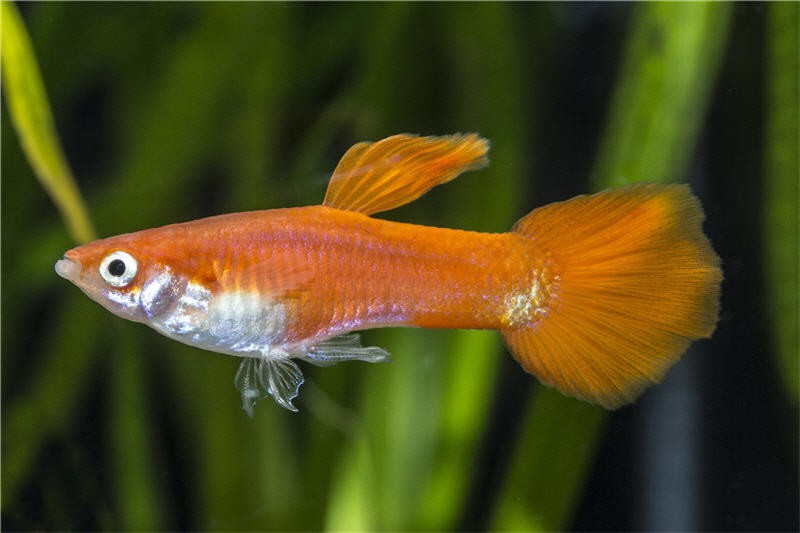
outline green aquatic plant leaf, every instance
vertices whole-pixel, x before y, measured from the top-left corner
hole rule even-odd
[[[95,236],[87,211],[65,159],[58,140],[44,86],[29,35],[15,5],[11,2],[2,2],[0,7],[3,24],[1,53],[3,90],[11,119],[26,157],[41,183],[59,209],[74,242],[87,242]],[[15,447],[3,447],[3,477],[4,509],[26,478],[36,459],[44,441],[54,430],[67,428],[70,420],[62,407],[76,404],[80,396],[80,389],[74,387],[72,380],[84,375],[91,366],[93,325],[79,331],[71,327],[69,318],[76,308],[84,308],[83,296],[76,296],[58,309],[60,327],[49,331],[46,353],[56,354],[62,361],[58,366],[49,366],[42,360],[40,376],[30,387],[28,394],[4,406],[4,429],[15,438]]]
[[[517,440],[515,454],[517,458],[509,471],[504,494],[495,511],[495,527],[500,530],[511,531],[556,531],[565,529],[579,502],[578,498],[595,455],[602,431],[605,426],[606,414],[601,408],[566,398],[556,391],[538,387],[531,399],[531,407],[522,433]]]
[[[494,163],[476,174],[463,176],[447,190],[442,201],[447,214],[441,223],[449,227],[466,228],[482,231],[508,231],[516,219],[529,208],[524,200],[528,186],[524,170],[529,162],[532,142],[527,122],[518,120],[520,116],[532,116],[525,91],[529,66],[524,62],[520,37],[514,30],[514,16],[509,4],[467,4],[457,9],[439,13],[450,21],[443,36],[448,63],[451,67],[448,90],[454,99],[452,122],[467,131],[478,131],[491,142],[489,157]],[[480,453],[482,435],[491,425],[492,408],[498,395],[497,384],[498,370],[507,354],[497,331],[460,331],[447,333],[445,377],[439,399],[441,413],[438,420],[440,436],[436,460],[428,477],[415,522],[420,528],[437,531],[458,527],[475,487],[474,466]]]
[[[405,529],[409,515],[402,512],[416,507],[416,496],[413,492],[413,482],[423,471],[427,448],[433,437],[430,431],[413,431],[411,435],[407,434],[409,417],[419,416],[420,427],[428,430],[431,413],[421,414],[440,378],[441,366],[436,361],[422,379],[414,379],[419,358],[403,358],[392,361],[390,374],[386,372],[386,364],[361,369],[363,389],[353,417],[356,422],[350,436],[351,442],[341,449],[331,481],[331,499],[326,511],[324,527],[329,531],[391,529]],[[312,131],[309,146],[310,163],[320,145],[319,140],[331,139],[342,110],[380,109],[390,117],[397,111],[398,103],[392,100],[390,88],[397,85],[410,56],[406,48],[399,55],[393,43],[402,42],[403,31],[420,7],[410,4],[395,4],[379,12],[367,37],[369,45],[357,68],[357,74],[346,93],[331,104]],[[398,335],[398,331],[384,331],[370,335],[370,344],[388,348],[391,353],[412,353],[424,357],[435,340],[428,331],[415,331],[408,335]],[[372,133],[368,125],[360,125],[358,133],[360,139],[381,138]],[[389,76],[383,67],[393,57],[395,67]]]
[[[709,89],[713,82],[727,34],[731,8],[727,5],[702,3],[690,4],[645,3],[637,5],[627,41],[620,74],[615,89],[592,181],[596,190],[638,181],[672,181],[680,179],[685,171],[707,106]],[[495,515],[494,528],[502,530],[554,531],[568,528],[586,478],[590,460],[601,438],[607,414],[597,407],[582,406],[576,401],[549,391],[539,391],[534,396],[534,407],[528,413],[522,438],[518,441],[514,458]]]
[[[119,332],[106,336],[112,348],[110,352],[109,407],[111,418],[109,426],[108,452],[111,460],[115,491],[116,527],[128,531],[151,531],[167,528],[171,525],[168,510],[172,507],[163,485],[158,481],[164,457],[160,457],[154,413],[152,383],[147,378],[147,357],[143,357],[144,347],[139,338],[120,324]]]
[[[469,495],[472,469],[481,431],[485,429],[490,410],[501,342],[495,332],[438,332],[407,330],[377,332],[378,343],[397,354],[390,368],[369,368],[365,373],[359,423],[354,432],[355,445],[345,447],[333,480],[333,499],[329,508],[327,524],[328,530],[374,529],[406,530],[412,528],[439,530],[454,527]],[[425,124],[427,96],[414,91],[431,92],[429,87],[409,84],[410,75],[419,65],[420,54],[407,44],[398,55],[396,43],[421,20],[447,20],[444,39],[447,63],[454,67],[451,85],[455,114],[452,120],[459,131],[478,131],[495,145],[491,156],[514,168],[521,168],[526,153],[524,131],[518,119],[522,111],[521,76],[522,69],[508,5],[467,5],[457,11],[443,10],[441,6],[399,7],[396,16],[380,20],[375,36],[381,41],[371,48],[362,76],[354,84],[353,95],[359,106],[342,105],[337,109],[380,109],[386,116],[385,123],[398,125],[388,131],[425,130],[412,124]],[[523,174],[490,167],[472,178],[486,185],[472,186],[461,181],[447,190],[445,209],[437,208],[435,223],[453,227],[508,230],[517,215]],[[409,116],[404,102],[396,97],[399,86],[414,101],[417,115]],[[429,196],[404,209],[415,212],[435,204]],[[394,54],[393,70],[384,69],[390,53]],[[384,134],[365,131],[362,138],[379,138]],[[504,98],[491,97],[504,92]],[[430,213],[423,223],[430,223]]]
[[[798,229],[800,225],[798,179],[800,168],[798,157],[799,137],[798,81],[800,70],[798,25],[800,10],[797,3],[776,3],[768,7],[767,27],[766,96],[766,131],[764,199],[764,253],[770,316],[775,348],[778,356],[778,367],[786,388],[796,401],[800,398],[800,375],[798,353],[800,342],[798,335],[798,297],[800,293],[798,267]]]
[[[1,53],[2,65],[2,84],[11,119],[25,153],[39,180],[58,208],[75,243],[86,242],[94,238],[94,231],[84,203],[60,146],[42,78],[30,39],[14,2],[1,2],[3,24]]]
[[[731,5],[703,2],[681,4],[657,2],[637,5],[631,33],[625,46],[622,68],[613,93],[605,131],[602,138],[592,178],[595,190],[641,181],[666,182],[684,179],[700,128],[705,117],[706,102],[718,68],[729,25]]]
[[[81,293],[74,291],[69,298],[54,309],[53,327],[45,332],[42,350],[29,355],[36,362],[36,379],[29,384],[25,395],[16,398],[4,405],[3,431],[6,439],[13,438],[14,446],[3,446],[3,471],[2,482],[4,511],[15,498],[22,485],[30,476],[45,442],[52,434],[66,431],[74,421],[74,415],[84,397],[82,388],[75,385],[85,383],[95,360],[94,347],[105,318],[100,308],[92,303]],[[82,328],[75,328],[73,320],[76,315],[87,318]]]
[[[146,111],[120,124],[121,136],[131,140],[125,147],[120,167],[107,181],[112,185],[96,193],[93,204],[96,219],[116,232],[149,224],[160,217],[173,222],[179,201],[196,182],[196,169],[205,164],[204,154],[208,153],[219,125],[229,119],[228,95],[236,88],[229,80],[272,19],[261,16],[244,17],[224,6],[202,5],[195,13],[197,18],[179,43],[148,66],[153,75]],[[48,411],[49,416],[41,418],[35,430],[15,432],[16,446],[7,453],[20,460],[9,461],[3,477],[4,502],[12,502],[21,483],[31,475],[35,458],[51,435],[62,433],[78,409],[102,354],[96,348],[97,335],[92,335],[104,324],[102,315],[83,312],[85,296],[75,293],[77,303],[70,299],[57,323],[65,325],[50,332],[57,338],[43,350],[27,393],[6,407],[8,419],[23,426],[31,412]],[[215,471],[202,478],[197,492],[207,496],[206,516],[198,516],[195,528],[204,528],[225,508],[225,515],[242,502],[241,495],[232,493],[219,483]],[[195,390],[204,390],[210,378],[215,381],[229,369],[232,380],[235,363],[220,357],[213,377],[196,372],[192,363],[184,359],[186,368],[177,374],[176,381],[189,381]],[[221,433],[230,440],[198,440],[208,446],[208,456],[224,455],[243,438],[233,431]],[[60,228],[48,228],[46,234],[34,238],[43,251],[33,255],[39,259],[52,255]],[[31,272],[38,276],[44,271],[55,281],[51,260],[38,261]],[[188,393],[198,408],[206,402],[216,407],[216,398]],[[255,473],[249,458],[241,456],[241,468]],[[217,433],[205,420],[197,419],[197,427]],[[77,344],[73,339],[81,331],[88,336]],[[218,36],[224,33],[232,36],[221,45]],[[208,64],[221,65],[210,71],[203,67]],[[233,390],[232,382],[225,382],[225,390]],[[130,388],[141,387],[128,382]],[[221,464],[220,470],[231,470]],[[238,412],[234,402],[232,410]]]
[[[577,104],[550,96],[567,84],[586,84],[587,92],[605,98],[603,72],[619,74],[591,181],[595,189],[637,180],[668,181],[682,178],[693,153],[732,9],[724,4],[645,4],[606,10],[545,4],[176,4],[30,3],[23,10],[57,116],[70,117],[70,160],[80,164],[93,220],[105,236],[225,212],[319,203],[337,157],[355,140],[375,140],[404,131],[431,135],[473,130],[490,139],[492,164],[385,216],[390,219],[484,231],[507,231],[515,219],[540,203],[533,197],[541,183],[555,184],[563,153],[584,169],[591,132],[574,144],[569,137],[607,103],[589,97]],[[512,364],[497,332],[396,330],[366,332],[370,343],[391,350],[394,363],[308,368],[296,416],[267,403],[256,407],[253,420],[244,415],[232,382],[238,360],[171,342],[144,327],[114,318],[54,275],[51,262],[68,246],[63,221],[39,216],[26,225],[18,221],[46,200],[36,179],[13,179],[29,166],[18,152],[10,112],[2,120],[8,146],[4,150],[4,300],[4,386],[3,511],[10,529],[443,530],[452,529],[567,530],[581,502],[608,416],[604,411],[535,384],[530,395],[513,398],[499,387],[498,370]],[[778,311],[768,319],[790,394],[797,394],[797,123],[797,5],[767,7],[763,212],[747,203],[763,220],[765,284]],[[497,414],[520,425],[505,441],[490,433]],[[631,29],[618,66],[613,48],[619,27]],[[599,39],[599,56],[575,47]],[[753,105],[736,90],[733,105]],[[745,19],[751,35],[760,35],[760,25]],[[730,52],[728,66],[739,69],[741,58]],[[572,189],[583,174],[564,178]],[[84,456],[78,467],[62,458]],[[579,71],[592,61],[591,79]],[[536,381],[514,367],[516,378]],[[43,506],[28,496],[42,493]]]

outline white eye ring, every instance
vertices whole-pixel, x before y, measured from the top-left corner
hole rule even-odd
[[[99,267],[99,273],[107,283],[115,287],[123,287],[129,284],[136,275],[138,268],[137,262],[130,254],[120,251],[115,251],[105,257],[102,261]]]

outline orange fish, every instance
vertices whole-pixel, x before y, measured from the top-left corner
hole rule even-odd
[[[694,340],[711,336],[717,322],[721,276],[719,260],[702,231],[703,210],[686,185],[634,185],[547,205],[526,215],[507,233],[493,234],[413,225],[376,219],[369,215],[411,202],[435,186],[487,164],[488,141],[474,134],[441,137],[393,136],[378,142],[356,144],[344,155],[333,174],[322,205],[229,214],[99,240],[68,251],[55,267],[57,272],[117,316],[146,324],[168,337],[190,345],[244,358],[235,378],[245,410],[251,414],[254,402],[268,394],[290,411],[304,378],[293,358],[324,366],[346,360],[387,361],[389,353],[380,347],[361,347],[356,330],[392,326],[499,329],[512,355],[525,370],[564,393],[611,409],[632,401],[647,387],[658,382]]]

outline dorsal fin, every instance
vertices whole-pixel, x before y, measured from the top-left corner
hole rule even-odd
[[[362,142],[351,147],[342,158],[336,168],[329,183],[323,205],[336,208],[370,214],[395,208],[415,200],[435,186],[450,181],[463,172],[483,167],[487,164],[488,141],[475,134],[460,134],[438,137],[423,137],[407,134],[400,134],[372,143]]]

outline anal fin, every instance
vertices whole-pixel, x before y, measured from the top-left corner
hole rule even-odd
[[[305,382],[302,371],[286,352],[281,352],[281,356],[264,355],[255,357],[247,357],[242,360],[234,378],[235,387],[240,391],[243,408],[251,418],[255,403],[269,395],[282,407],[293,412],[299,411],[292,402],[298,395],[300,386]],[[382,348],[361,346],[359,334],[344,334],[318,343],[298,353],[292,352],[291,357],[302,359],[318,366],[329,366],[343,361],[358,360],[372,363],[389,361],[389,353]]]
[[[380,347],[365,347],[361,345],[359,335],[355,333],[350,333],[331,338],[321,342],[311,347],[303,358],[307,361],[318,366],[329,366],[344,361],[356,360],[373,363],[380,362],[387,362],[391,359],[389,352]]]

